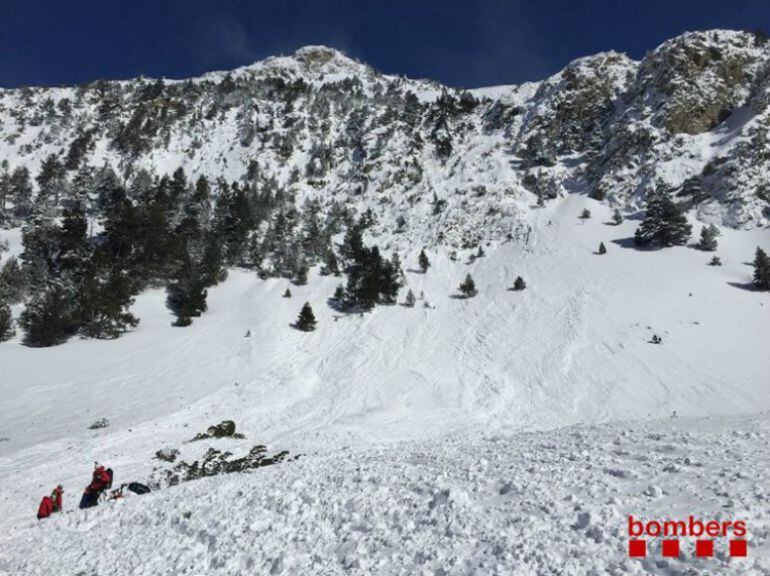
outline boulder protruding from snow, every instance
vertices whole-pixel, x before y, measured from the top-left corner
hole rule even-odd
[[[221,424],[210,426],[205,433],[198,433],[193,439],[193,441],[214,438],[229,438],[244,439],[245,435],[236,432],[236,425],[234,421],[230,420],[225,420],[220,423]]]

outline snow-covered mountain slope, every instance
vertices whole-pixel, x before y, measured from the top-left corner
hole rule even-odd
[[[767,416],[724,418],[770,410],[769,295],[746,288],[751,270],[746,261],[763,232],[726,230],[719,243],[723,267],[706,266],[707,254],[684,246],[651,253],[628,248],[635,222],[610,227],[608,207],[585,197],[571,196],[532,213],[532,230],[527,239],[486,247],[487,255],[466,265],[467,251],[454,263],[444,251],[429,253],[434,264],[425,275],[407,271],[407,283],[431,308],[379,307],[365,316],[339,316],[325,304],[336,279],[313,277],[307,286],[292,286],[293,298],[281,298],[286,282],[237,271],[210,293],[209,311],[188,328],[172,328],[161,290],[145,292],[136,302],[143,323],[117,341],[76,340],[51,349],[26,349],[14,341],[2,344],[0,427],[0,514],[3,538],[0,572],[43,574],[56,565],[75,572],[156,574],[175,564],[196,573],[231,574],[247,568],[278,573],[431,574],[527,574],[560,567],[565,574],[585,574],[584,566],[621,573],[674,573],[679,564],[635,563],[625,559],[624,514],[665,515],[672,510],[710,516],[727,506],[753,523],[751,559],[740,564],[725,558],[697,565],[702,574],[766,571],[767,507],[762,485],[768,482]],[[304,458],[248,474],[197,481],[166,489],[144,501],[136,496],[117,506],[67,513],[38,528],[31,519],[40,494],[62,481],[72,507],[95,459],[113,465],[122,480],[152,480],[157,449],[183,446],[190,459],[199,458],[210,443],[182,444],[203,429],[224,419],[234,419],[247,438],[213,445],[240,454],[257,442]],[[320,326],[311,334],[287,327],[307,299],[316,311]],[[467,272],[472,271],[480,294],[466,301],[451,297]],[[615,420],[610,426],[518,435],[523,431]],[[590,511],[592,532],[570,527],[582,511]],[[35,562],[28,552],[54,540],[60,543]],[[522,293],[507,290],[519,273],[529,285]],[[645,425],[616,422],[658,418],[668,423]],[[110,427],[95,431],[86,427],[104,416]],[[536,551],[540,541],[553,542],[554,551]],[[404,254],[405,268],[414,268],[415,253]],[[577,216],[587,206],[595,216],[585,222]],[[609,247],[606,255],[593,254],[601,240]],[[647,342],[654,332],[664,339],[659,346]]]
[[[514,232],[522,211],[535,200],[532,194],[549,197],[570,192],[588,193],[622,207],[639,208],[648,190],[663,185],[675,188],[681,201],[697,209],[700,218],[737,227],[758,228],[768,221],[767,65],[770,48],[761,35],[729,31],[688,33],[664,43],[638,63],[612,51],[577,60],[553,77],[537,83],[462,91],[427,81],[387,76],[326,47],[306,47],[289,56],[276,57],[229,72],[216,72],[185,81],[136,79],[117,82],[100,81],[73,88],[28,88],[0,91],[0,159],[10,167],[27,166],[34,175],[51,153],[64,163],[72,180],[84,166],[112,165],[129,179],[141,168],[163,175],[183,166],[190,176],[222,177],[257,184],[272,182],[294,194],[299,204],[307,197],[320,198],[325,209],[335,200],[376,211],[380,231],[399,229],[398,243],[470,245],[481,239],[502,239]]]
[[[194,80],[101,82],[82,87],[0,91],[0,160],[35,171],[50,154],[59,155],[71,183],[89,167],[111,164],[131,183],[141,169],[163,174],[183,165],[189,176],[221,177],[286,192],[292,202],[319,197],[324,211],[336,202],[377,216],[365,239],[401,256],[407,286],[419,297],[414,308],[382,305],[363,315],[336,312],[328,301],[340,279],[310,271],[310,281],[282,298],[289,281],[234,268],[225,282],[209,289],[208,310],[188,328],[172,328],[164,289],[148,288],[131,307],[142,323],[116,340],[79,339],[46,349],[21,346],[22,332],[0,347],[0,574],[239,574],[661,574],[768,573],[768,450],[770,294],[752,289],[750,262],[757,245],[768,248],[765,64],[769,49],[758,35],[722,31],[684,35],[663,45],[638,63],[614,52],[581,59],[544,82],[457,92],[431,82],[388,77],[322,46]],[[65,484],[67,509],[72,511],[95,459],[115,468],[118,482],[159,480],[157,450],[177,447],[188,462],[200,458],[210,445],[241,455],[258,443],[302,457],[253,472],[194,481],[121,502],[33,521],[38,499],[57,483]],[[750,559],[727,558],[629,561],[623,532],[627,513],[662,518],[672,513],[749,519]],[[711,254],[684,246],[655,251],[631,249],[644,191],[668,183],[694,219],[727,223],[718,242],[722,266],[707,266]],[[225,419],[233,419],[247,438],[187,443],[195,434]],[[305,300],[314,308],[319,327],[309,334],[289,328]],[[480,293],[471,299],[456,298],[458,286],[470,271]],[[12,254],[20,254],[21,234],[18,227],[0,231]],[[425,275],[414,271],[422,245],[433,263]],[[615,205],[625,208],[625,223],[609,225]],[[508,289],[520,274],[528,285],[522,292]],[[108,428],[88,428],[105,417]]]
[[[252,272],[232,271],[229,281],[211,290],[208,312],[187,329],[172,328],[162,289],[140,294],[134,309],[143,322],[117,341],[74,340],[63,346],[40,350],[19,346],[19,338],[3,345],[2,417],[0,435],[13,436],[1,451],[69,435],[83,436],[86,425],[103,416],[125,429],[200,401],[213,418],[231,416],[255,429],[265,441],[325,434],[383,437],[420,437],[466,426],[537,427],[596,420],[742,412],[770,408],[766,376],[770,367],[768,294],[747,289],[752,269],[746,262],[767,233],[726,230],[720,241],[721,267],[707,266],[708,254],[686,246],[650,252],[629,248],[636,221],[612,227],[608,209],[594,200],[573,196],[533,213],[531,234],[518,241],[487,247],[487,255],[467,265],[469,250],[452,263],[446,252],[430,253],[433,264],[426,275],[408,271],[405,284],[417,295],[425,294],[415,308],[383,307],[364,315],[341,315],[326,304],[340,278],[314,276],[307,286],[291,286],[293,298],[281,298],[289,283],[280,279],[261,280]],[[319,317],[319,328],[309,335],[288,328],[305,300],[310,302]],[[453,298],[466,273],[472,272],[480,295],[469,300]],[[517,274],[525,278],[529,287],[520,293],[508,290]],[[416,269],[416,253],[402,254],[406,269]],[[595,217],[587,221],[577,218],[583,207],[589,205]],[[609,247],[606,256],[594,254],[601,240]],[[648,344],[654,332],[664,338],[661,346]],[[73,394],[68,409],[62,408],[62,394]]]

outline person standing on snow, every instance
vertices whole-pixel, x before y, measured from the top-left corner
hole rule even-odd
[[[53,489],[51,496],[53,503],[54,508],[53,512],[61,512],[63,508],[63,486],[60,484]]]

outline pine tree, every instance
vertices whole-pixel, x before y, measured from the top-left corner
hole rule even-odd
[[[21,255],[24,273],[30,285],[36,289],[45,287],[48,280],[59,275],[57,259],[58,251],[58,240],[60,231],[51,218],[36,217],[33,221],[26,223],[22,228],[22,237],[23,251]]]
[[[121,251],[126,254],[137,250],[138,267],[143,281],[163,280],[170,279],[184,257],[185,247],[184,238],[173,233],[170,211],[166,208],[167,202],[164,192],[160,192],[148,206],[144,206],[139,216],[142,233],[138,236],[132,231],[134,215],[130,202],[126,202],[117,216],[118,233],[115,237],[121,242]]]
[[[591,215],[591,211],[586,208],[585,210],[584,208],[579,217],[581,219],[590,219]]]
[[[0,225],[5,224],[9,219],[7,211],[7,203],[10,193],[10,175],[8,171],[8,161],[4,159],[0,163]]]
[[[467,274],[464,282],[460,284],[459,289],[463,296],[467,298],[473,297],[477,295],[477,291],[475,285],[475,283],[470,274]]]
[[[358,224],[349,226],[344,237],[341,251],[346,260],[360,261],[364,250],[364,245],[362,237],[362,227]]]
[[[598,254],[603,255],[604,253],[605,255],[607,251],[605,246],[603,242],[600,242],[600,244],[598,250]]]
[[[332,298],[336,303],[340,303],[344,302],[345,298],[345,290],[344,288],[341,284],[336,287],[334,294]]]
[[[205,286],[213,286],[223,281],[227,278],[227,271],[224,267],[224,260],[222,242],[215,232],[212,231],[205,235],[203,252],[200,262],[198,266],[202,281]]]
[[[390,262],[395,273],[397,277],[397,281],[399,285],[399,287],[403,285],[403,280],[405,279],[405,275],[403,269],[399,254],[397,252],[393,252]]]
[[[409,289],[406,295],[404,305],[407,307],[414,307],[415,303],[415,297],[411,289]]]
[[[768,257],[767,253],[759,247],[756,248],[755,259],[753,264],[754,268],[754,283],[757,288],[761,290],[770,290],[770,257]]]
[[[325,255],[329,240],[323,229],[319,216],[321,212],[321,206],[319,201],[315,199],[310,199],[305,202],[302,214],[302,247],[304,252],[311,262],[315,262],[320,258]]]
[[[324,265],[321,270],[321,275],[330,275],[339,276],[340,272],[338,262],[333,250],[330,247],[326,252],[324,259]]]
[[[685,244],[691,235],[692,227],[679,207],[675,204],[666,190],[660,190],[651,195],[648,202],[645,218],[635,232],[635,244],[640,245],[654,245],[666,247]]]
[[[134,283],[126,270],[120,268],[120,263],[101,252],[97,252],[92,259],[88,270],[83,279],[78,295],[80,330],[83,335],[94,338],[112,339],[116,338],[130,327],[138,326],[139,321],[129,310],[133,303]]]
[[[345,292],[346,298],[345,304],[349,307],[357,307],[368,311],[378,303],[389,304],[395,304],[398,291],[400,287],[400,278],[392,262],[381,257],[378,246],[374,246],[370,248],[363,246],[357,260],[352,262],[348,268],[348,284]]]
[[[705,251],[716,251],[718,246],[717,237],[721,234],[718,228],[713,223],[706,227],[702,227],[700,237],[700,241],[698,244],[698,248]]]
[[[613,213],[612,219],[614,224],[616,225],[620,225],[624,220],[623,216],[618,208],[616,208]]]
[[[13,321],[10,307],[3,291],[0,289],[0,342],[7,340],[15,335],[15,331],[13,327]]]
[[[517,277],[514,282],[513,286],[513,290],[520,291],[520,290],[524,290],[526,288],[526,284],[524,280],[521,276],[517,276]]]
[[[480,244],[478,248],[477,255],[476,253],[477,258],[480,258],[485,256],[485,253],[482,246]]]
[[[182,327],[191,325],[193,317],[199,317],[207,308],[206,300],[207,294],[204,281],[188,255],[183,260],[166,289],[167,293],[166,305],[178,319],[171,325]]]
[[[708,264],[711,266],[721,266],[722,264],[721,260],[718,256],[714,255]]]
[[[380,301],[385,304],[395,304],[398,292],[401,286],[401,276],[393,261],[388,261],[382,260],[379,264],[379,286],[378,290],[380,295]]]
[[[30,177],[29,171],[25,166],[15,168],[10,177],[9,188],[9,194],[14,206],[14,215],[17,219],[24,220],[32,214],[33,210],[33,189]]]
[[[46,347],[60,344],[76,333],[78,326],[76,318],[76,312],[73,308],[74,294],[72,287],[61,281],[51,281],[46,286],[39,290],[27,304],[20,318],[20,325],[26,332],[22,343],[31,347]]]
[[[302,286],[307,284],[308,280],[308,274],[309,272],[307,262],[302,258],[297,268],[297,271],[294,280],[294,284],[298,286]]]
[[[305,302],[300,312],[294,327],[299,330],[308,332],[314,330],[316,326],[316,320],[309,302]]]
[[[36,206],[36,210],[44,212],[48,214],[53,215],[61,200],[66,194],[67,183],[65,166],[60,162],[55,154],[50,154],[43,161],[36,179],[38,186],[38,192]]]
[[[5,260],[5,262],[0,270],[0,297],[4,298],[6,303],[11,305],[19,303],[24,299],[26,293],[29,289],[29,283],[25,273],[16,257],[12,256]]]
[[[290,289],[287,287],[283,295],[284,298],[291,298],[292,296]]]
[[[423,248],[420,253],[418,258],[418,262],[420,269],[422,273],[426,273],[431,264]]]
[[[75,201],[70,208],[65,208],[60,231],[58,235],[58,253],[56,258],[59,272],[63,274],[68,274],[77,285],[85,271],[87,261],[91,251],[88,241],[88,223],[83,205]]]

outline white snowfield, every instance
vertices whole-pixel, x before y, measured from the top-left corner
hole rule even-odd
[[[140,294],[134,309],[142,323],[117,341],[74,340],[49,350],[24,348],[17,337],[0,347],[0,574],[431,574],[770,574],[770,383],[770,295],[749,288],[756,245],[770,248],[768,230],[723,231],[717,252],[724,266],[707,266],[712,254],[685,247],[643,252],[630,247],[636,220],[612,227],[607,206],[575,195],[530,213],[531,233],[521,239],[485,247],[486,255],[467,265],[469,251],[453,262],[445,251],[428,251],[432,266],[425,275],[414,272],[419,245],[403,256],[407,284],[419,298],[415,307],[379,307],[365,316],[337,314],[326,303],[340,279],[312,274],[308,286],[291,286],[292,298],[281,298],[288,283],[237,270],[209,293],[209,311],[187,328],[172,328],[161,290]],[[198,480],[86,511],[75,509],[96,459],[116,469],[116,483],[151,480],[158,448],[179,448],[189,463],[211,446],[242,454],[258,443],[302,458],[245,473]],[[643,518],[745,519],[749,528],[749,558],[729,558],[725,542],[717,541],[714,559],[694,559],[691,542],[683,540],[680,559],[663,559],[653,542],[647,560],[627,558],[627,514]],[[35,519],[38,502],[57,482],[65,485],[65,513],[40,522]],[[247,439],[183,443],[223,419],[233,419]],[[305,300],[310,302],[318,319],[317,331],[305,334],[289,328]],[[480,293],[468,300],[453,297],[469,271]],[[528,282],[525,291],[508,291],[518,274]],[[86,428],[103,417],[111,426],[97,431]],[[588,221],[577,218],[584,206],[594,214]],[[654,333],[663,339],[659,346],[648,342]],[[608,254],[594,254],[602,240]]]

